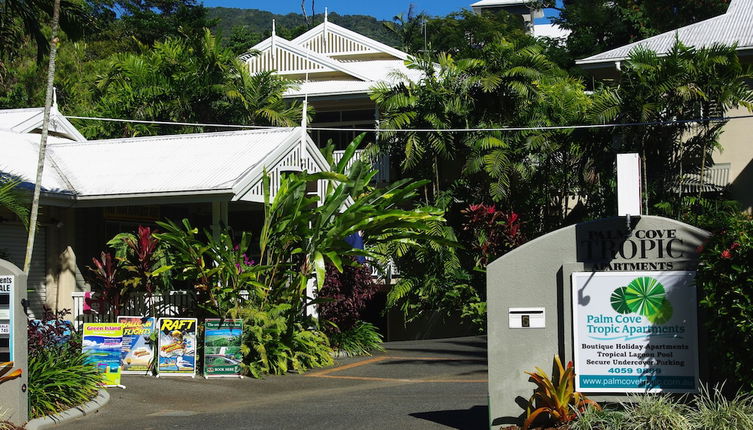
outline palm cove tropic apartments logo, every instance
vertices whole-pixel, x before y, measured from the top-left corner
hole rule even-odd
[[[633,280],[626,286],[616,288],[612,293],[610,299],[611,306],[616,312],[626,315],[635,313],[644,316],[653,324],[663,324],[667,322],[671,319],[673,311],[671,303],[667,298],[665,288],[660,282],[651,277],[640,277]]]

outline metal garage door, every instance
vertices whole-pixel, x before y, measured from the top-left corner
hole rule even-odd
[[[40,226],[37,230],[28,283],[28,298],[30,302],[30,313],[37,317],[41,316],[42,307],[46,300],[46,228]],[[0,258],[6,259],[23,269],[28,232],[22,225],[13,223],[1,223],[0,228]]]

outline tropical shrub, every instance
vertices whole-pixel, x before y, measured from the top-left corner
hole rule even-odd
[[[116,251],[115,255],[123,272],[122,285],[134,291],[143,291],[148,299],[154,295],[166,291],[170,285],[170,277],[167,273],[170,269],[169,256],[157,235],[158,231],[146,226],[138,226],[136,233],[121,233],[117,235],[106,244]]]
[[[688,406],[683,404],[682,400],[675,397],[663,394],[644,394],[640,395],[630,396],[627,401],[623,404],[624,414],[627,418],[625,430],[665,430],[669,429],[678,430],[691,430],[691,423],[687,417],[689,410]]]
[[[699,394],[695,396],[692,410],[688,414],[688,418],[692,425],[694,430],[714,430],[718,429],[733,430],[740,430],[753,429],[753,394],[738,392],[729,400],[723,393],[721,385],[711,388],[702,385]]]
[[[260,238],[260,265],[275,268],[259,274],[259,280],[269,292],[271,303],[289,303],[289,325],[298,320],[302,309],[315,299],[305,295],[309,280],[314,280],[318,289],[324,285],[327,263],[331,264],[339,271],[352,262],[348,257],[362,256],[375,260],[380,256],[373,250],[380,244],[401,242],[414,243],[419,240],[443,239],[433,235],[430,224],[444,222],[442,211],[435,208],[415,205],[414,198],[426,182],[403,179],[381,188],[373,188],[369,182],[378,172],[363,159],[352,160],[363,138],[362,134],[348,146],[339,162],[332,162],[332,147],[324,151],[334,171],[311,174],[304,172],[283,177],[274,199],[270,201],[269,178],[265,176],[265,219]],[[345,239],[358,231],[364,236],[365,249],[354,248]],[[324,187],[323,199],[309,192],[312,182]]]
[[[520,245],[525,241],[521,228],[522,224],[518,213],[512,212],[505,212],[497,209],[496,204],[487,205],[483,204],[474,204],[461,211],[465,218],[463,225],[463,230],[467,231],[473,236],[472,246],[476,259],[476,267],[485,268],[489,262]]]
[[[563,367],[562,363],[558,355],[554,356],[554,372],[551,379],[546,372],[536,366],[536,372],[526,372],[537,387],[529,401],[526,417],[522,426],[523,430],[527,430],[540,415],[547,417],[557,425],[566,424],[574,420],[588,407],[599,408],[597,404],[582,394],[575,391],[575,382],[574,367],[572,362],[568,362],[567,367]]]
[[[248,256],[251,238],[249,234],[242,232],[239,243],[234,243],[229,230],[220,231],[216,235],[206,230],[201,233],[185,218],[180,225],[172,221],[157,222],[165,231],[156,235],[168,248],[171,255],[172,273],[176,280],[185,281],[197,293],[197,303],[204,312],[210,315],[223,317],[234,316],[242,306],[259,306],[267,299],[267,291],[256,281],[258,273],[266,269],[255,264]]]
[[[98,391],[101,383],[101,377],[96,367],[86,363],[87,357],[81,350],[80,336],[73,331],[70,323],[61,319],[69,312],[66,310],[55,313],[46,308],[40,322],[29,321],[28,392],[30,417],[34,418],[55,413],[83,403],[92,399]]]
[[[709,363],[715,363],[710,368],[711,382],[722,382],[726,380],[728,389],[741,388],[749,392],[753,390],[753,369],[750,365],[750,358],[753,354],[753,296],[750,289],[753,284],[753,219],[745,214],[729,217],[724,229],[716,232],[705,246],[700,257],[700,264],[697,274],[697,281],[702,322],[707,334],[704,338],[706,343],[706,357]]]
[[[118,274],[118,264],[110,252],[101,252],[100,258],[92,258],[92,262],[93,266],[86,266],[90,274],[89,279],[92,286],[94,294],[93,299],[99,306],[98,311],[102,314],[106,314],[109,307],[116,317],[120,314],[124,299],[127,293],[127,288],[120,281]]]
[[[244,333],[243,337],[244,369],[254,377],[259,378],[268,373],[279,375],[284,374],[291,370],[301,373],[311,368],[327,366],[332,364],[332,351],[327,338],[323,333],[315,330],[309,330],[297,323],[291,328],[288,323],[289,304],[269,305],[266,311],[259,310],[249,307],[240,310],[240,316],[244,321]]]
[[[626,428],[627,418],[623,411],[606,408],[600,408],[589,406],[584,410],[577,412],[577,419],[569,424],[568,429],[571,430],[623,430]]]
[[[325,320],[333,324],[321,324],[323,331],[329,335],[353,329],[357,324],[362,311],[377,291],[379,287],[373,280],[370,268],[364,265],[344,266],[341,273],[334,265],[328,264],[324,285],[318,290],[317,295],[319,299],[318,312],[320,320]]]
[[[329,334],[330,342],[334,348],[350,356],[370,355],[374,351],[384,351],[382,344],[383,338],[378,329],[373,324],[362,321],[357,321],[351,328],[344,330],[334,332]]]

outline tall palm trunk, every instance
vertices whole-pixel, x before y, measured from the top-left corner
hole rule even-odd
[[[55,0],[54,4],[51,28],[50,51],[47,80],[47,86],[41,138],[40,144],[36,178],[31,211],[25,260],[23,269],[25,273],[29,273],[31,262],[36,231],[42,178],[46,153],[46,149],[53,95],[53,85],[55,69],[55,63],[58,41],[57,35],[59,26],[60,10],[60,0]]]

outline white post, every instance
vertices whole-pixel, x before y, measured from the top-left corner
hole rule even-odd
[[[275,42],[276,34],[276,24],[274,18],[272,21],[271,47],[271,55],[273,60],[275,59],[276,55],[276,46]],[[276,63],[275,66],[276,68]]]
[[[328,52],[327,32],[328,14],[328,9],[329,8],[325,7],[324,19],[323,24],[323,42],[324,52]]]
[[[617,154],[617,184],[618,216],[641,216],[641,179],[640,158],[637,153],[629,153],[627,154]]]
[[[212,223],[212,234],[215,239],[219,237],[219,235],[228,224],[228,202],[224,201],[215,201],[211,203]]]

